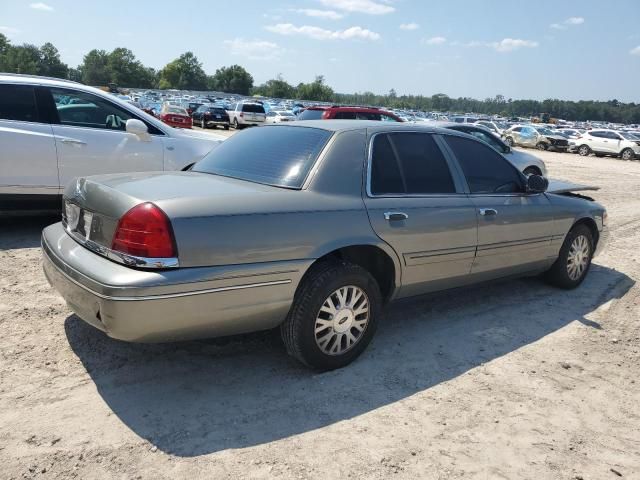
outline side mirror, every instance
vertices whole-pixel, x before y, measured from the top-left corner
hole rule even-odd
[[[545,177],[538,175],[533,174],[527,177],[526,188],[528,193],[543,193],[547,190],[549,183]]]
[[[139,137],[146,137],[148,134],[148,129],[145,123],[140,120],[136,119],[130,119],[126,121],[126,125],[125,129],[127,133],[133,134]]]

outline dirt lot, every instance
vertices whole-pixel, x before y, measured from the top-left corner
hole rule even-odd
[[[603,189],[594,196],[609,208],[612,237],[607,251],[598,258],[586,282],[577,291],[558,291],[532,278],[435,295],[393,305],[367,352],[352,367],[325,374],[313,374],[287,357],[277,335],[272,333],[169,345],[134,345],[112,340],[76,318],[46,282],[40,267],[39,232],[51,219],[12,220],[0,226],[0,478],[165,479],[190,478],[447,479],[593,479],[640,478],[640,286],[640,163],[542,152],[553,177],[599,184]]]

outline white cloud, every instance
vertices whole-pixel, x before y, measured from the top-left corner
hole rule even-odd
[[[318,0],[324,5],[330,8],[349,12],[370,14],[371,15],[381,15],[391,13],[395,11],[395,8],[380,1],[368,0]]]
[[[344,16],[343,14],[336,12],[332,10],[306,9],[294,9],[293,11],[303,14],[307,16],[312,17],[333,20],[338,20],[343,18]]]
[[[400,29],[409,31],[416,30],[420,28],[420,25],[416,23],[409,23],[407,24],[402,24],[400,25]]]
[[[500,52],[510,52],[522,48],[534,48],[538,46],[538,42],[526,40],[506,38],[499,42],[491,42],[489,45],[497,51]]]
[[[630,50],[629,52],[631,55],[635,55],[640,56],[640,45]]]
[[[437,36],[428,39],[424,39],[423,42],[428,45],[441,45],[445,43],[446,43],[446,37]]]
[[[582,17],[571,17],[566,20],[565,21],[564,23],[568,25],[579,25],[584,23],[585,21],[586,20]]]
[[[232,55],[237,55],[245,57],[249,59],[258,60],[272,60],[281,56],[284,50],[275,43],[262,40],[246,40],[242,38],[236,38],[232,40],[225,40],[224,44],[229,48]]]
[[[564,30],[571,26],[575,26],[583,24],[585,21],[584,17],[570,17],[560,23],[554,23],[550,25],[550,28],[558,30]]]
[[[0,26],[0,33],[2,33],[10,37],[18,34],[22,31],[18,29],[13,27],[5,26]]]
[[[36,2],[38,3],[32,3],[28,6],[33,9],[44,11],[52,11],[55,9],[54,8],[47,4],[40,2]]]
[[[380,38],[380,34],[358,26],[354,26],[344,30],[338,30],[334,31],[318,27],[305,25],[299,27],[292,24],[278,24],[265,27],[267,31],[283,35],[301,35],[320,40],[354,39],[377,40]]]

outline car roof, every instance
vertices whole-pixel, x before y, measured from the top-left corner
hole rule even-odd
[[[284,127],[311,127],[336,132],[359,130],[366,130],[375,132],[392,131],[420,131],[434,133],[450,134],[454,131],[448,129],[431,125],[436,122],[430,122],[425,125],[425,122],[418,123],[406,122],[386,122],[371,120],[332,120],[306,120],[291,122],[281,125],[272,125],[277,128]]]
[[[53,86],[67,86],[71,85],[75,87],[85,87],[81,83],[69,80],[51,77],[33,75],[9,73],[0,73],[0,82],[8,82],[16,84],[20,83],[29,84],[35,84]]]

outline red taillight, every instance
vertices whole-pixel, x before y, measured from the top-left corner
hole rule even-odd
[[[173,233],[170,222],[165,213],[153,203],[143,203],[132,208],[120,219],[112,243],[112,250],[135,256],[149,258],[173,258],[177,257]]]

